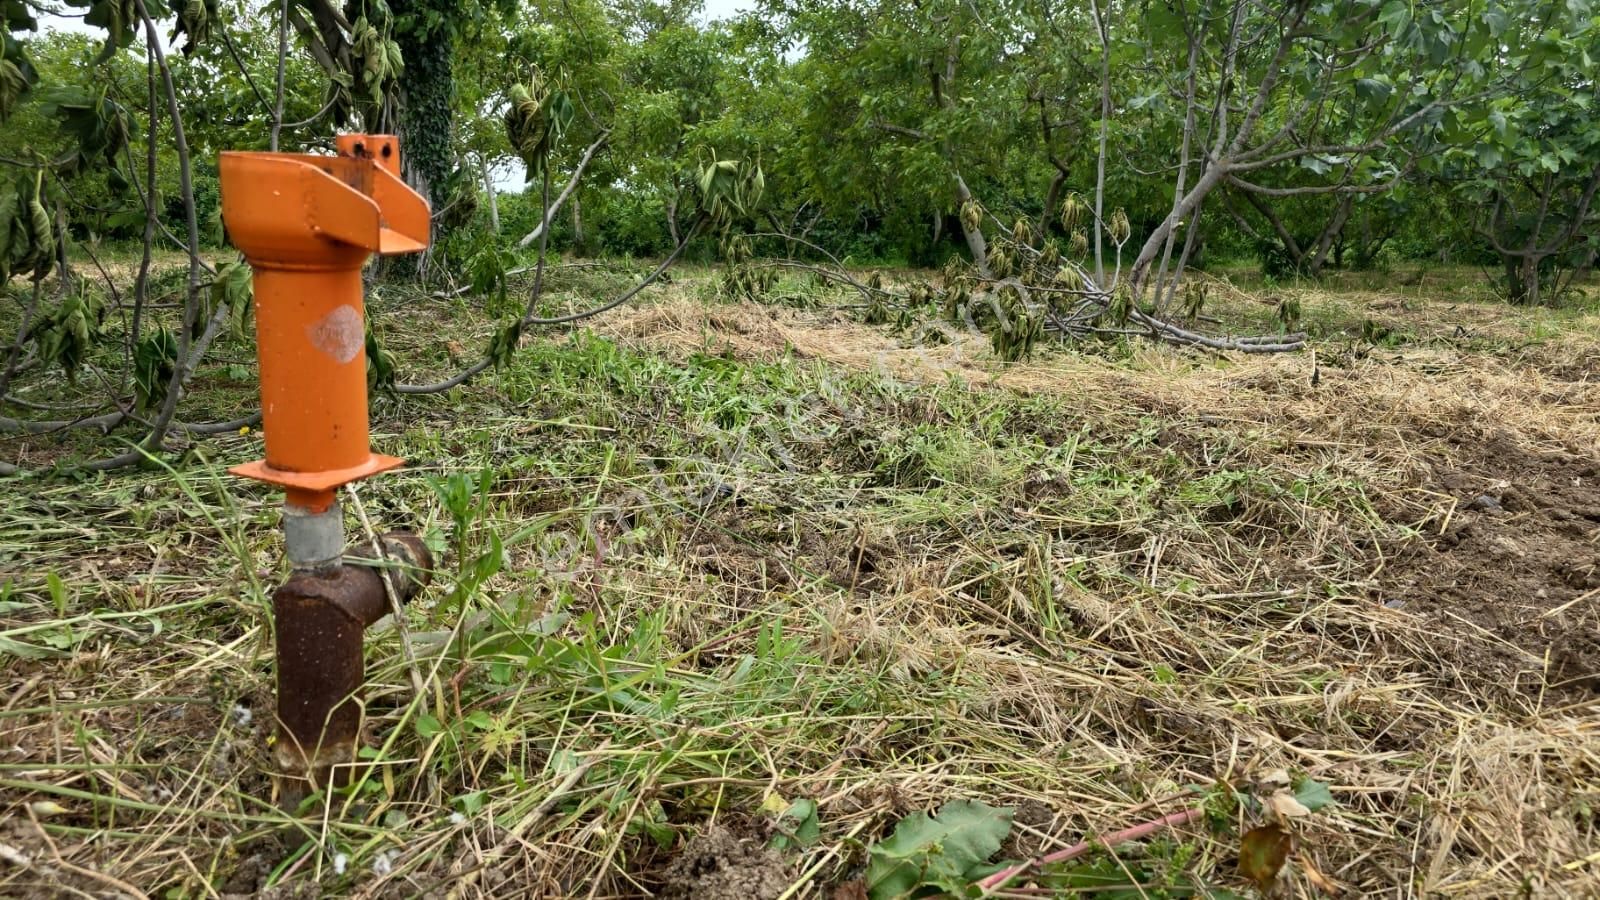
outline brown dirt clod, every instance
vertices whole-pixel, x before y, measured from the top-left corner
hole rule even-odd
[[[752,838],[742,838],[727,827],[712,825],[689,841],[665,872],[665,886],[658,895],[665,900],[776,900],[793,880],[790,867],[776,851],[763,847]]]

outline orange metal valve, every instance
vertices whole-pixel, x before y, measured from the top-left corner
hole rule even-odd
[[[263,422],[267,458],[230,469],[234,473],[285,487],[291,503],[319,513],[331,504],[335,487],[401,465],[397,458],[372,453],[369,444],[362,268],[372,252],[386,255],[418,252],[428,246],[429,205],[400,180],[397,138],[386,135],[342,135],[336,141],[340,156],[223,152],[219,162],[223,218],[232,241],[253,268]]]

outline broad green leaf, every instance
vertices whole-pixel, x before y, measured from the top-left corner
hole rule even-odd
[[[1398,37],[1410,26],[1412,19],[1412,10],[1411,3],[1406,0],[1389,0],[1380,11],[1378,19],[1380,23],[1386,26],[1386,30],[1390,35]]]
[[[23,659],[59,658],[69,654],[58,650],[54,650],[12,639],[0,637],[0,658],[7,655]]]
[[[772,838],[771,845],[774,849],[782,850],[792,846],[803,848],[809,847],[820,838],[820,828],[817,805],[814,800],[803,798],[795,801],[779,816],[777,823],[778,833]]]
[[[1359,78],[1355,84],[1355,90],[1358,97],[1367,102],[1380,103],[1387,100],[1392,92],[1392,86],[1376,78]]]
[[[456,798],[456,803],[460,811],[467,816],[473,816],[481,810],[487,799],[487,793],[480,790],[461,795]]]
[[[66,589],[63,581],[54,571],[46,572],[46,584],[53,606],[59,615],[65,615],[66,599]]]
[[[1013,809],[992,807],[977,801],[951,801],[941,808],[936,819],[921,811],[908,816],[898,824],[892,836],[871,848],[866,880],[871,900],[891,900],[910,896],[925,886],[946,886],[963,882],[967,873],[996,853],[1011,828]]]
[[[1308,810],[1313,813],[1334,802],[1328,785],[1310,778],[1305,778],[1295,789],[1295,798]]]

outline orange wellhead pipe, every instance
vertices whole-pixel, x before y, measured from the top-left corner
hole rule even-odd
[[[223,218],[231,239],[253,268],[265,459],[232,468],[233,473],[282,486],[287,494],[282,518],[292,575],[273,595],[278,691],[278,727],[273,756],[279,767],[280,800],[290,809],[311,792],[348,778],[361,737],[362,631],[390,610],[384,579],[368,565],[345,564],[343,522],[336,491],[342,485],[401,465],[402,460],[370,452],[362,269],[371,254],[415,253],[427,246],[430,226],[428,204],[399,179],[399,143],[387,135],[343,135],[336,139],[339,156],[223,152],[219,163]],[[387,564],[397,564],[395,598],[404,600],[425,585],[432,562],[420,538],[398,533],[385,537]]]
[[[281,471],[305,473],[353,470],[367,464],[371,455],[369,444],[364,315],[360,269],[319,271],[275,269],[258,265],[254,278],[262,411],[267,467]]]
[[[341,135],[336,141],[340,156],[223,152],[219,164],[224,222],[233,241],[253,268],[266,459],[231,469],[237,474],[280,485],[289,491],[289,502],[315,513],[328,510],[337,486],[401,465],[398,459],[371,453],[368,441],[364,312],[361,271],[371,253],[390,254],[417,252],[427,245],[430,223],[427,203],[400,181],[397,139],[384,135]]]

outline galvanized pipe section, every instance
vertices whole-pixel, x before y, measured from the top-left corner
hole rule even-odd
[[[336,500],[326,510],[316,512],[293,502],[286,502],[282,509],[285,551],[294,571],[318,571],[338,566],[345,546],[342,509]]]

